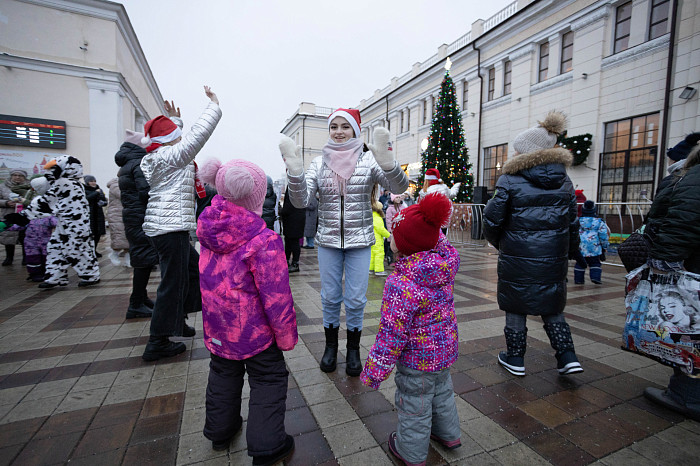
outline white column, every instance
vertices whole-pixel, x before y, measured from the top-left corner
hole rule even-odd
[[[104,186],[111,179],[115,177],[118,169],[114,161],[114,156],[124,139],[125,129],[123,125],[123,111],[122,98],[126,95],[119,83],[89,79],[84,80],[89,90],[90,155],[88,162],[82,160],[85,174],[92,174],[97,178],[98,184]]]

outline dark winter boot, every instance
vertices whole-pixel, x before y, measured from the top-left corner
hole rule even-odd
[[[346,374],[352,377],[358,377],[362,371],[362,367],[359,350],[360,346],[361,330],[356,329],[351,331],[347,330],[347,343],[346,350],[347,348],[346,365]]]
[[[580,267],[577,263],[574,267],[574,280],[575,284],[584,284],[585,278],[585,269]]]
[[[555,356],[557,360],[557,368],[561,376],[564,375],[582,372],[584,371],[575,354],[574,346],[569,325],[565,322],[556,322],[549,324],[544,324],[544,329],[550,341],[552,348],[555,349]]]
[[[5,245],[6,255],[6,259],[2,262],[2,266],[9,266],[13,264],[14,253],[15,251],[15,246],[13,245]]]
[[[294,262],[292,262],[288,269],[289,273],[299,272],[300,271],[298,263]]]
[[[143,318],[148,318],[152,317],[152,310],[146,306],[142,304],[142,305],[137,307],[130,305],[128,308],[126,315],[126,319]]]
[[[525,376],[524,355],[526,351],[527,329],[523,331],[516,331],[506,327],[504,331],[507,347],[507,351],[499,352],[498,359],[499,364],[512,374],[518,376]]]
[[[173,342],[169,340],[169,337],[165,336],[151,336],[147,344],[144,352],[141,358],[147,361],[155,361],[162,358],[171,357],[184,352],[186,348],[185,344],[181,342]]]
[[[601,267],[591,266],[590,269],[590,278],[593,284],[602,284],[602,269]]]
[[[328,328],[324,328],[326,344],[323,356],[320,365],[321,370],[324,372],[332,372],[336,370],[337,361],[338,339],[339,326],[333,327],[332,323]]]
[[[150,299],[150,298],[146,296],[143,301],[143,304],[153,310],[155,302]]]

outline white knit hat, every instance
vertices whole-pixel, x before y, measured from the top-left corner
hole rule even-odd
[[[534,152],[540,150],[553,148],[556,144],[558,136],[564,132],[566,125],[566,117],[563,113],[556,111],[550,111],[543,122],[538,122],[538,126],[529,129],[517,135],[513,142],[513,148],[520,154],[524,154]]]

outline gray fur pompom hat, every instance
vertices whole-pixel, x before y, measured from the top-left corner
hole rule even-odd
[[[566,117],[563,113],[556,111],[550,111],[542,122],[538,122],[538,126],[526,130],[516,136],[513,142],[513,148],[520,154],[524,154],[534,152],[540,150],[553,148],[556,144],[558,136],[562,134],[566,127]]]

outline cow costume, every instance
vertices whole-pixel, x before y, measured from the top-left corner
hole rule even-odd
[[[83,167],[79,160],[72,156],[62,155],[48,163],[44,168],[50,171],[47,177],[51,183],[47,192],[27,209],[27,217],[44,213],[54,215],[58,223],[50,238],[47,248],[46,273],[44,282],[39,285],[40,288],[50,288],[68,285],[68,266],[72,267],[81,279],[78,286],[88,286],[100,282],[100,273],[94,250],[94,243],[91,235],[89,206],[81,180],[83,176]]]

